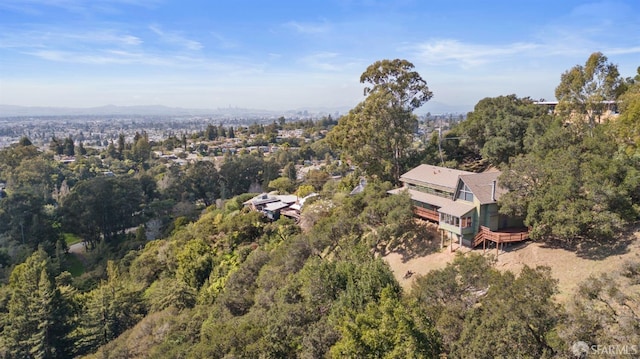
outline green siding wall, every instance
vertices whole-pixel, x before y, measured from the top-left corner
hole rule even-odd
[[[460,229],[458,226],[455,226],[447,224],[443,222],[440,222],[439,225],[440,229],[442,229],[459,235],[461,234]]]

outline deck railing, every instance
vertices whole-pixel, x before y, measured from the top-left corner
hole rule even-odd
[[[426,219],[437,222],[439,221],[439,213],[435,210],[431,210],[420,207],[418,207],[414,206],[414,211],[415,215],[424,219]]]
[[[497,244],[523,241],[529,239],[529,231],[526,229],[520,229],[505,231],[500,232],[492,231],[487,227],[481,225],[480,230],[474,239],[472,247],[475,247],[484,242],[488,240],[493,242]]]

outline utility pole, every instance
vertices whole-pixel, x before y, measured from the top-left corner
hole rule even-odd
[[[439,154],[441,161],[441,166],[444,167],[444,163],[442,150],[441,146],[442,136],[442,128],[440,127],[437,128],[438,132],[438,142]]]

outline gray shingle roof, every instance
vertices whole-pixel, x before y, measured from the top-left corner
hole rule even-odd
[[[499,199],[501,195],[507,192],[507,190],[499,186],[498,179],[501,173],[500,171],[494,171],[492,172],[488,172],[472,174],[461,175],[459,179],[466,184],[480,202],[482,204],[494,203]],[[496,182],[495,197],[495,201],[492,197],[492,189],[494,181]]]
[[[280,202],[273,202],[267,204],[264,209],[268,211],[276,211],[285,208],[289,207],[290,205],[286,203]]]
[[[456,217],[461,217],[476,208],[474,206],[464,202],[458,201],[453,201],[450,205],[444,206],[439,209],[438,208],[438,212],[447,214],[452,215]]]
[[[400,178],[401,181],[416,184],[428,184],[451,189],[451,191],[455,190],[459,176],[472,174],[471,172],[423,164],[403,174]]]

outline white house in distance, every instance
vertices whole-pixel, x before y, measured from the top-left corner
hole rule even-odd
[[[271,220],[277,220],[282,215],[289,217],[297,221],[300,219],[300,213],[305,202],[309,198],[317,196],[317,194],[313,193],[303,198],[301,198],[295,195],[280,195],[272,193],[263,193],[243,203],[244,206],[256,211],[262,212],[265,216]]]

